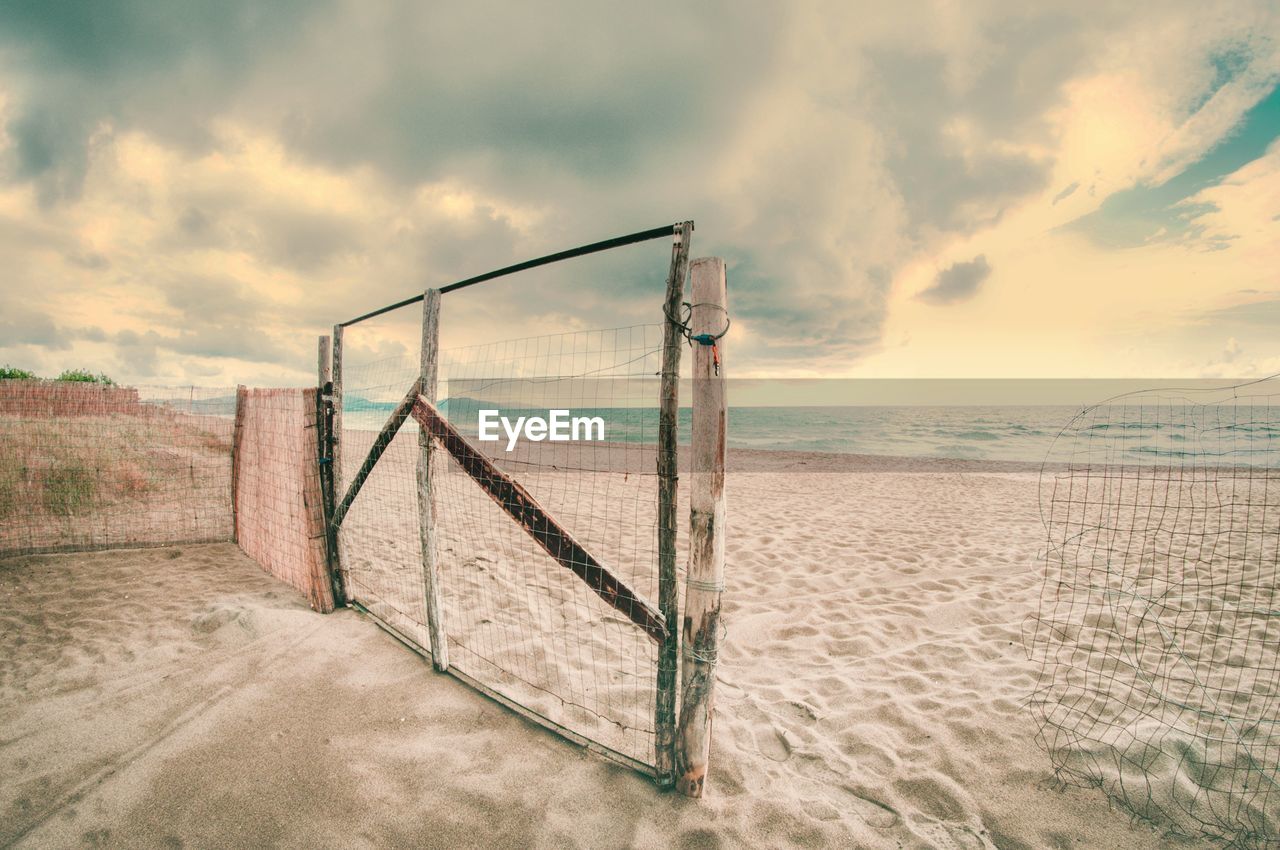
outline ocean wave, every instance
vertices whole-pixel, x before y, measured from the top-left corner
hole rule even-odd
[[[973,431],[964,431],[953,434],[956,439],[979,441],[996,441],[1001,439],[1000,435],[989,431],[975,430]]]

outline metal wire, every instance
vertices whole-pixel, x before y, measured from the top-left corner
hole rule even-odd
[[[1280,605],[1276,597],[1280,566],[1280,382],[1270,379],[1222,390],[1145,392],[1121,396],[1082,412],[1059,436],[1041,474],[1041,508],[1047,534],[1041,602],[1027,635],[1028,649],[1041,668],[1030,706],[1039,726],[1039,738],[1063,780],[1099,786],[1137,815],[1186,835],[1208,835],[1241,846],[1274,846],[1280,838]]]
[[[0,380],[0,555],[230,540],[231,536],[231,445],[236,396],[234,388],[156,387],[122,387],[66,382]]]
[[[439,288],[442,294],[454,291],[500,277],[565,260],[632,244],[671,236],[679,231],[680,224],[678,223],[617,237],[559,252],[465,279]],[[341,327],[348,327],[364,321],[422,301],[424,296],[420,294],[367,313],[342,323]]]
[[[529,493],[585,550],[649,603],[657,598],[657,409],[663,326],[654,324],[508,340],[439,353],[439,406],[446,417],[494,464]],[[551,557],[453,461],[436,451],[436,515],[444,617],[451,666],[508,701],[634,763],[652,766],[654,759],[654,710],[658,649],[651,637],[601,600],[582,580]],[[425,651],[429,647],[418,546],[415,465],[418,457],[417,426],[409,421],[389,445],[344,519],[342,560],[351,597]],[[394,401],[416,377],[417,360],[405,357],[364,364],[349,361],[344,377],[344,453],[348,480]],[[563,409],[605,421],[604,439],[571,443],[520,439],[509,453],[505,434],[496,443],[478,440],[478,410],[496,409],[511,419]]]

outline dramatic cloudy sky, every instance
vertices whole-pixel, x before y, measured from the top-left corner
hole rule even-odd
[[[0,360],[47,374],[82,365],[140,383],[303,383],[313,375],[315,336],[334,322],[443,283],[553,250],[694,217],[694,253],[723,255],[730,263],[734,374],[793,376],[1213,376],[1280,372],[1280,14],[1273,3],[1034,3],[607,3],[241,2],[10,0],[0,11]],[[655,320],[669,247],[658,243],[445,297],[445,345]],[[413,336],[409,318],[373,324],[351,335],[354,356],[403,354]]]

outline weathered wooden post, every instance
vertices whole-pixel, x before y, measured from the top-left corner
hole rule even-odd
[[[684,222],[676,228],[664,302],[664,332],[661,372],[657,469],[659,479],[658,530],[659,606],[668,631],[659,648],[655,708],[655,772],[659,786],[670,788],[675,779],[674,754],[676,731],[676,688],[678,665],[678,592],[676,566],[677,506],[677,433],[679,370],[683,340],[680,323],[693,222]]]
[[[682,633],[682,696],[676,747],[677,788],[692,797],[702,797],[708,774],[708,760],[714,709],[714,692],[722,589],[724,585],[725,528],[725,462],[727,423],[723,334],[728,328],[725,264],[720,258],[698,258],[690,264],[692,300],[690,327],[694,343],[692,416],[689,556]]]
[[[302,392],[303,422],[301,438],[301,450],[303,459],[301,487],[307,543],[306,560],[307,596],[313,608],[320,613],[331,613],[335,607],[332,577],[328,566],[327,549],[327,531],[324,504],[323,465],[320,461],[323,444],[322,430],[323,404],[320,398],[322,392],[320,388],[304,388]]]
[[[331,525],[335,504],[335,485],[332,458],[333,437],[332,422],[333,374],[332,367],[331,340],[328,335],[320,335],[318,339],[318,377],[316,405],[316,434],[318,442],[318,468],[324,529],[325,569],[331,589],[334,605],[342,607],[345,603],[334,530]]]
[[[419,455],[417,465],[417,493],[424,596],[433,665],[439,672],[446,672],[449,666],[447,638],[441,603],[441,587],[435,526],[436,508],[436,485],[433,472],[433,439],[426,429],[419,426]],[[438,370],[440,290],[429,289],[424,293],[420,370],[421,393],[432,404],[436,403]]]
[[[343,326],[339,324],[333,327],[331,350],[331,412],[329,434],[329,460],[332,494],[331,501],[336,501],[336,492],[342,485],[343,397]],[[351,599],[345,576],[341,526],[335,523],[336,504],[329,514],[329,539],[332,562],[331,568],[335,579],[335,603],[346,604]]]
[[[318,340],[318,387],[322,392],[326,392],[327,385],[332,382],[332,370],[330,340],[329,335],[319,335]]]

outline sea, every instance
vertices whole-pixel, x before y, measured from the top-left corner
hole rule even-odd
[[[1208,462],[1226,444],[1234,455],[1242,445],[1271,456],[1280,454],[1280,415],[1260,421],[1256,415],[1206,422],[1203,415],[1154,414],[1150,408],[1122,419],[1115,415],[1082,414],[1084,407],[1068,405],[926,406],[862,406],[732,407],[729,413],[728,445],[733,448],[773,451],[796,451],[908,457],[1038,462],[1105,442],[1112,462],[1174,461],[1201,458]],[[572,408],[572,416],[601,417],[605,422],[606,441],[629,443],[657,443],[657,408]],[[377,431],[395,405],[350,399],[345,409],[344,427]],[[463,399],[443,402],[441,407],[462,432],[475,436],[479,402]],[[681,442],[687,442],[691,427],[690,409],[680,409],[679,430]],[[512,421],[521,416],[547,416],[547,410],[497,409]],[[1216,434],[1206,447],[1206,434]]]

